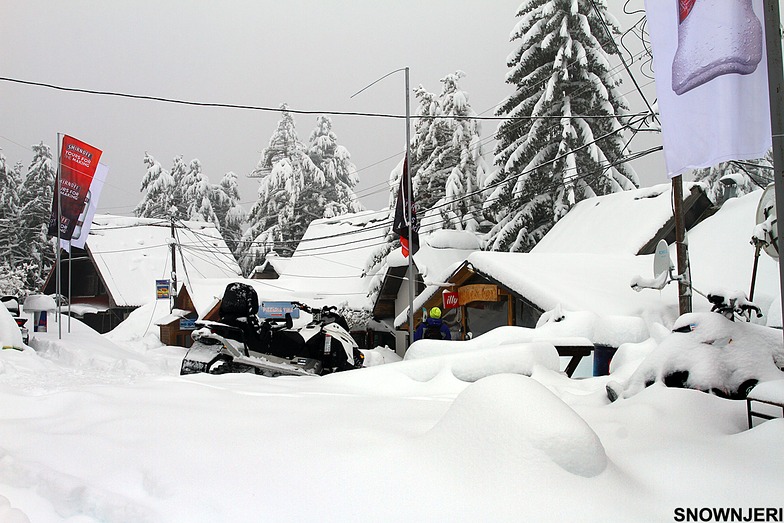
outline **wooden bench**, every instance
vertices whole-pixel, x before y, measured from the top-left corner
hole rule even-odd
[[[762,404],[780,408],[784,418],[784,379],[760,383],[751,390],[746,399],[747,409],[747,417],[749,430],[753,427],[753,418],[756,417],[768,420],[780,417],[758,410]],[[761,405],[754,406],[754,402]],[[772,408],[767,410],[772,413]]]

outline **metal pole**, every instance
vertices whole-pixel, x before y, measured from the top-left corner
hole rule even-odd
[[[784,116],[782,109],[781,97],[784,96],[784,73],[782,69],[782,50],[781,43],[780,10],[778,1],[764,1],[764,21],[765,27],[769,92],[774,174],[776,210],[777,219],[784,219]],[[780,288],[780,295],[782,316],[784,316],[784,265],[779,258]],[[781,253],[784,247],[783,228],[779,222],[778,227],[778,252]]]
[[[409,214],[408,221],[408,230],[409,248],[408,263],[409,285],[409,334],[408,345],[413,344],[414,326],[414,313],[413,309],[414,293],[414,282],[413,245],[413,201],[412,178],[408,163],[410,156],[410,100],[409,77],[409,68],[405,67],[405,90],[406,112],[406,152],[405,163],[407,167],[407,205]]]
[[[682,315],[691,312],[692,308],[691,295],[691,280],[688,259],[688,251],[685,239],[685,222],[683,212],[683,194],[682,175],[672,178],[673,209],[675,225],[677,265],[678,275],[682,278],[678,281],[679,297],[679,314]]]
[[[56,225],[57,232],[56,255],[56,264],[57,268],[56,277],[56,297],[57,311],[56,315],[58,326],[58,339],[62,339],[61,316],[61,249],[61,231],[60,227],[61,221],[61,154],[61,133],[57,133],[57,154],[56,185],[55,189],[56,193],[57,208]]]
[[[72,248],[71,241],[69,238],[68,265],[69,268],[68,277],[68,333],[72,332],[71,331],[71,311],[72,289]]]

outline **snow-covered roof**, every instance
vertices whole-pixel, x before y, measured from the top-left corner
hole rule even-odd
[[[634,292],[629,283],[635,275],[648,275],[652,270],[652,256],[636,256],[625,254],[605,255],[586,253],[539,253],[473,252],[466,261],[475,270],[497,281],[528,300],[544,311],[560,306],[567,310],[592,312],[601,315],[626,316],[642,316],[647,309],[662,309],[674,303],[677,309],[677,294],[674,286],[669,286],[661,292]],[[429,298],[442,289],[434,285],[429,287],[414,300],[414,309],[420,308]],[[407,309],[396,318],[395,326],[402,325],[407,319]]]
[[[389,211],[367,211],[312,221],[292,257],[281,263],[279,258],[273,258],[274,266],[280,277],[272,282],[281,289],[297,289],[298,299],[337,305],[345,302],[351,307],[369,309],[371,305],[367,296],[370,279],[361,277],[365,269],[365,263],[374,251],[382,244],[389,225]]]
[[[426,284],[430,282],[443,282],[471,253],[480,250],[480,244],[475,233],[465,231],[447,230],[437,230],[420,238],[420,247],[414,256],[414,261],[419,272]],[[387,262],[390,267],[401,267],[408,264],[408,258],[403,256],[400,247],[389,254]]]
[[[172,232],[169,222],[157,219],[133,218],[108,215],[95,215],[86,246],[115,304],[121,307],[135,307],[156,300],[155,283],[157,279],[169,279],[171,274],[171,243]],[[176,241],[179,247],[176,253],[176,268],[178,283],[206,278],[235,277],[241,275],[241,270],[214,224],[185,221],[176,230]]]
[[[500,282],[547,312],[560,304],[566,310],[591,312],[601,315],[632,316],[643,317],[657,310],[673,320],[677,314],[677,287],[673,282],[661,291],[650,290],[634,291],[629,285],[633,276],[653,277],[653,255],[634,256],[630,253],[617,253],[612,250],[612,242],[603,236],[621,236],[628,225],[619,219],[618,230],[592,231],[589,245],[607,245],[607,252],[542,252],[538,250],[526,253],[475,252],[468,257],[467,263],[480,272]],[[695,289],[705,294],[722,289],[749,292],[755,248],[749,243],[754,230],[756,209],[762,190],[741,197],[730,200],[714,215],[701,222],[688,233],[689,253],[692,279]],[[765,312],[767,325],[781,326],[780,293],[777,262],[764,254],[760,254],[754,301]],[[418,309],[439,290],[439,286],[430,286],[414,300],[414,308]],[[711,309],[708,301],[695,293],[692,307],[697,312]],[[407,319],[407,309],[395,319],[395,325],[400,327]],[[671,245],[671,258],[675,260],[675,246]]]
[[[562,218],[553,227],[532,249],[531,253],[591,253],[595,254],[616,253],[637,254],[673,216],[671,201],[671,184],[662,184],[636,190],[619,192],[580,201]],[[684,200],[690,197],[692,191],[700,186],[695,183],[684,183]]]
[[[293,289],[282,286],[278,280],[260,280],[238,278],[216,278],[192,280],[186,284],[190,297],[200,319],[205,315],[222,299],[225,289],[230,283],[241,282],[252,286],[258,294],[259,302],[272,301],[290,301],[294,300],[303,301],[303,296]]]

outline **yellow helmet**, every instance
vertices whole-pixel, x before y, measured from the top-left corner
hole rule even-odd
[[[429,316],[434,319],[440,319],[442,314],[441,309],[437,307],[434,307],[430,309]]]

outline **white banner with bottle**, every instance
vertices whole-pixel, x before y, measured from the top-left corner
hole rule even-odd
[[[654,59],[654,68],[666,166],[669,178],[691,169],[709,167],[724,161],[761,158],[772,147],[762,0],[646,0],[646,15]]]
[[[92,221],[97,209],[98,202],[109,168],[105,164],[99,163],[96,170],[89,187],[83,208],[78,218],[71,240],[61,240],[61,247],[68,252],[70,252],[70,246],[83,249],[85,245]]]

